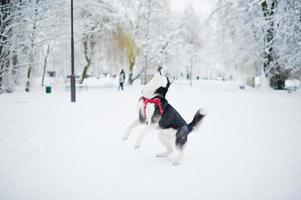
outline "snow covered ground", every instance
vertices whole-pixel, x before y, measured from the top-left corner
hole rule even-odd
[[[38,90],[28,94],[21,92],[0,95],[0,200],[108,200],[112,199],[121,200],[139,199],[148,200],[186,199],[223,200],[301,200],[301,90],[290,94],[284,91],[262,90],[251,89],[239,90],[237,83],[229,82],[196,81],[191,89],[188,83],[176,82],[171,88],[167,96],[169,101],[182,115],[188,122],[199,107],[206,107],[209,113],[199,130],[191,134],[182,165],[176,167],[171,164],[175,158],[174,154],[167,158],[155,158],[155,154],[163,150],[154,132],[146,137],[141,149],[133,150],[135,135],[141,128],[137,128],[128,141],[120,140],[128,123],[136,117],[136,103],[143,86],[126,87],[125,92],[118,92],[115,87],[94,88],[77,92],[77,103],[71,105],[69,92],[55,90],[49,96]]]

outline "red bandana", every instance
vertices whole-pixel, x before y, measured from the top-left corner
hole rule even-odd
[[[142,98],[144,105],[144,113],[146,117],[146,107],[148,103],[153,103],[157,105],[159,109],[161,115],[163,115],[163,109],[161,103],[161,99],[159,98],[148,99],[144,97],[142,97]]]

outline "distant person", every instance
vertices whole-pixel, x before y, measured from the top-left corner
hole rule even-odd
[[[122,69],[119,75],[119,85],[118,90],[123,90],[123,86],[125,81],[125,73]]]

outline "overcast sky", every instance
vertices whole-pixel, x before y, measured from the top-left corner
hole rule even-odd
[[[190,4],[194,7],[197,12],[201,14],[200,15],[204,16],[208,16],[213,7],[214,7],[215,3],[218,0],[171,0],[171,10],[176,11],[183,11],[187,5],[188,6]]]

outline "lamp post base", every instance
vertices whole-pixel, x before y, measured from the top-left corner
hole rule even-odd
[[[70,83],[71,93],[71,102],[76,102],[76,87],[75,83],[76,85],[75,80],[75,76],[73,73],[70,77],[71,85]]]

